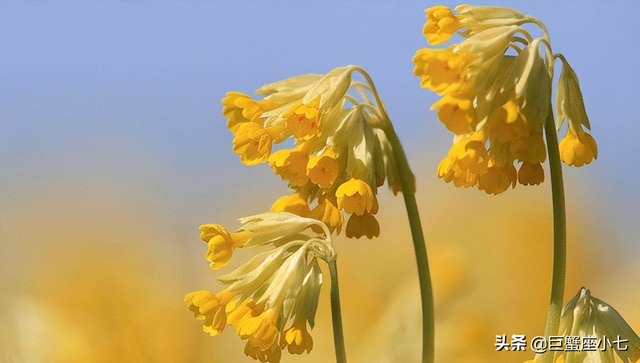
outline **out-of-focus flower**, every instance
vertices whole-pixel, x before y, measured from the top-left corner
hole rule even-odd
[[[265,97],[258,101],[242,93],[229,92],[221,102],[224,106],[223,113],[228,118],[228,129],[234,133],[233,149],[244,163],[250,166],[267,161],[275,173],[288,182],[295,194],[278,199],[271,208],[275,212],[285,211],[321,220],[333,231],[341,232],[343,224],[342,210],[351,216],[347,224],[348,236],[357,238],[364,236],[371,238],[379,234],[378,222],[374,216],[377,211],[377,188],[386,181],[395,194],[401,189],[392,146],[384,130],[389,121],[373,86],[368,82],[353,80],[353,73],[361,73],[369,80],[364,70],[356,66],[345,66],[334,69],[325,75],[310,74],[298,76],[262,86],[255,92]],[[274,145],[292,139],[294,148],[283,148],[273,152]]]
[[[427,48],[418,50],[414,58],[414,74],[420,77],[422,86],[439,94],[443,97],[432,105],[442,123],[455,134],[454,143],[448,155],[438,166],[438,176],[460,187],[476,187],[491,194],[498,194],[517,184],[536,185],[543,182],[544,174],[541,164],[546,158],[546,149],[542,134],[546,120],[551,114],[551,83],[555,58],[561,59],[563,66],[558,88],[558,130],[568,120],[567,136],[559,144],[561,159],[569,165],[582,166],[597,157],[597,146],[593,138],[583,130],[590,128],[576,75],[561,54],[553,54],[546,30],[539,20],[509,8],[460,5],[455,8],[457,15],[447,7],[437,6],[427,9],[427,22],[423,31],[430,44],[444,43],[457,31],[465,40],[446,48]],[[544,36],[535,39],[521,24],[534,23],[541,27]],[[518,171],[513,163],[520,163]]]
[[[562,336],[579,337],[582,350],[576,351],[569,351],[557,352],[557,356],[564,356],[566,363],[598,362],[607,363],[615,363],[614,352],[626,363],[633,363],[640,359],[640,338],[614,308],[605,302],[590,295],[589,290],[583,287],[565,306],[563,310],[558,334]],[[590,342],[587,349],[585,349],[585,342]]]
[[[280,362],[281,350],[286,348],[292,355],[311,351],[314,343],[306,327],[313,329],[322,279],[322,275],[317,259],[332,261],[336,256],[331,244],[331,231],[320,221],[284,212],[262,214],[241,219],[242,226],[237,232],[230,234],[221,226],[212,224],[201,226],[202,235],[211,236],[207,258],[211,262],[212,240],[227,240],[226,245],[238,248],[272,245],[273,250],[258,254],[232,272],[218,279],[228,287],[217,293],[202,290],[190,293],[184,298],[196,318],[203,321],[203,330],[213,336],[219,335],[227,325],[234,326],[240,338],[247,341],[244,353],[257,360],[274,363]],[[230,252],[221,259],[225,264],[230,256]],[[213,261],[212,268],[219,268]],[[233,249],[227,247],[225,254]]]

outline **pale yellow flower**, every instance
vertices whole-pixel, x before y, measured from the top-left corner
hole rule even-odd
[[[229,241],[238,248],[264,246],[273,246],[272,250],[258,254],[237,269],[217,279],[228,287],[217,293],[202,290],[190,293],[184,299],[196,318],[203,321],[203,330],[213,336],[219,335],[227,325],[234,326],[241,339],[246,340],[244,354],[262,362],[278,363],[281,358],[281,351],[286,348],[292,355],[312,351],[313,341],[307,327],[313,329],[322,279],[322,275],[317,259],[328,261],[335,259],[335,253],[331,245],[331,233],[326,225],[315,219],[304,218],[287,212],[262,214],[241,219],[242,228],[230,235],[222,226],[212,224],[201,227],[204,238]]]

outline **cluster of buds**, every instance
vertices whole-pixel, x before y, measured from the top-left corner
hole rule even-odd
[[[331,233],[322,222],[285,212],[263,214],[240,219],[242,227],[232,234],[219,224],[208,224],[200,227],[201,237],[208,245],[206,256],[213,270],[226,266],[236,248],[271,246],[272,250],[258,254],[241,266],[218,280],[228,286],[220,292],[196,291],[187,295],[185,300],[196,318],[203,321],[203,330],[213,336],[220,334],[227,324],[233,326],[241,338],[246,340],[245,354],[262,362],[276,363],[280,361],[281,351],[286,348],[292,355],[311,351],[314,343],[306,327],[313,328],[322,280],[322,275],[317,259],[328,261],[335,259],[335,253],[331,244]]]
[[[517,184],[536,185],[544,181],[543,163],[547,155],[542,133],[549,117],[553,117],[551,103],[554,60],[561,59],[563,66],[557,93],[557,129],[561,128],[566,119],[568,126],[567,134],[560,144],[560,155],[565,164],[579,166],[590,163],[597,155],[597,146],[592,136],[584,131],[590,128],[576,75],[562,55],[553,53],[545,27],[539,20],[508,8],[460,5],[455,8],[457,15],[446,6],[435,6],[427,9],[427,20],[423,32],[431,46],[446,42],[457,32],[465,40],[445,48],[427,48],[418,50],[414,58],[414,74],[421,78],[421,85],[439,94],[443,97],[432,105],[442,123],[455,134],[453,146],[438,168],[438,176],[460,187],[476,187],[492,194],[498,194]],[[540,27],[543,36],[535,38],[521,25],[532,22]],[[521,163],[517,171],[515,165],[516,161]]]
[[[294,194],[281,197],[271,207],[274,212],[284,211],[323,221],[332,232],[340,233],[343,225],[342,211],[350,215],[346,228],[346,237],[379,236],[379,226],[375,216],[378,210],[377,189],[386,181],[395,194],[401,190],[392,147],[384,130],[389,124],[388,118],[371,83],[353,80],[354,73],[359,73],[369,79],[364,70],[356,66],[342,66],[324,75],[305,74],[262,86],[255,93],[265,97],[257,101],[243,93],[229,92],[223,100],[223,113],[228,120],[228,128],[234,134],[233,149],[244,164],[251,165],[268,162],[275,174],[287,181]],[[274,145],[292,139],[293,147],[273,151]]]

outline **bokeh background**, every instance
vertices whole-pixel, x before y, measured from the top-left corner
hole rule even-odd
[[[229,89],[250,93],[265,83],[304,73],[324,73],[339,65],[359,64],[373,76],[417,176],[418,198],[432,266],[436,301],[437,357],[441,362],[520,362],[532,357],[531,352],[495,352],[496,335],[526,334],[528,338],[542,334],[549,295],[552,245],[550,183],[534,188],[521,186],[495,197],[476,190],[458,189],[437,179],[435,170],[451,143],[451,136],[428,108],[437,96],[421,88],[412,73],[412,55],[427,44],[421,33],[427,2],[33,2],[1,1],[0,16],[0,361],[10,362],[252,362],[242,353],[244,344],[231,328],[215,339],[205,335],[182,301],[185,294],[196,289],[221,289],[203,256],[207,246],[199,240],[198,225],[213,222],[236,228],[237,218],[266,211],[274,200],[287,192],[286,185],[265,166],[244,167],[231,150],[232,135],[226,130],[219,101]],[[637,36],[640,2],[546,2],[496,1],[475,4],[510,6],[540,18],[550,30],[554,51],[564,53],[578,74],[599,151],[598,160],[583,168],[564,168],[567,196],[569,253],[566,298],[572,297],[582,285],[613,306],[640,331],[640,191],[640,148],[635,140],[640,133],[640,44]],[[419,307],[415,265],[401,198],[380,189],[380,237],[374,240],[337,238],[347,350],[350,362],[417,362],[420,352]],[[325,362],[334,359],[327,286],[321,296],[312,354],[303,357],[283,355],[283,362]],[[237,266],[249,253],[234,258]]]

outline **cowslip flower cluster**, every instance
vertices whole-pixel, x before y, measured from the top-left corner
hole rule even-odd
[[[244,164],[251,165],[268,162],[275,174],[279,175],[296,193],[281,197],[272,206],[271,211],[284,211],[323,221],[332,232],[340,233],[343,223],[342,211],[350,215],[346,228],[346,237],[379,236],[379,226],[375,216],[378,210],[377,190],[387,179],[390,188],[396,193],[401,190],[391,144],[383,128],[389,121],[372,84],[352,79],[355,72],[370,78],[358,66],[342,66],[324,75],[307,74],[264,85],[255,92],[265,97],[257,101],[241,92],[229,92],[222,100],[224,116],[228,119],[228,128],[234,135],[233,148]],[[286,142],[293,146],[274,150],[274,145]]]
[[[185,301],[196,318],[203,321],[203,330],[213,336],[219,335],[227,325],[233,326],[242,340],[246,340],[244,354],[262,362],[276,363],[280,361],[282,350],[286,348],[292,354],[309,353],[314,345],[307,327],[313,329],[322,279],[322,274],[318,264],[318,258],[328,261],[335,259],[335,253],[331,244],[331,234],[326,225],[317,220],[301,217],[287,212],[277,213],[270,212],[240,219],[242,227],[232,234],[219,224],[207,224],[200,227],[201,237],[208,245],[206,256],[213,270],[226,266],[236,248],[271,246],[272,250],[258,254],[241,266],[218,280],[228,287],[217,293],[202,290],[193,292],[186,296]]]
[[[590,128],[576,74],[562,55],[553,53],[546,29],[539,20],[509,8],[460,5],[455,8],[457,15],[447,6],[435,6],[426,10],[428,20],[422,31],[431,45],[438,45],[448,41],[456,32],[465,39],[459,43],[443,48],[426,48],[418,50],[414,58],[414,75],[421,77],[421,85],[443,96],[431,106],[448,130],[455,134],[453,146],[438,167],[438,176],[459,187],[476,187],[490,194],[498,194],[517,184],[534,185],[542,183],[544,179],[542,164],[546,158],[546,147],[542,136],[547,118],[552,117],[551,98],[554,61],[560,59],[563,66],[558,85],[556,126],[558,130],[567,122],[567,134],[559,144],[561,160],[569,165],[581,166],[589,163],[598,156],[596,141],[584,130]],[[527,23],[537,24],[544,35],[535,39],[522,25]],[[517,161],[520,165],[516,171]]]

